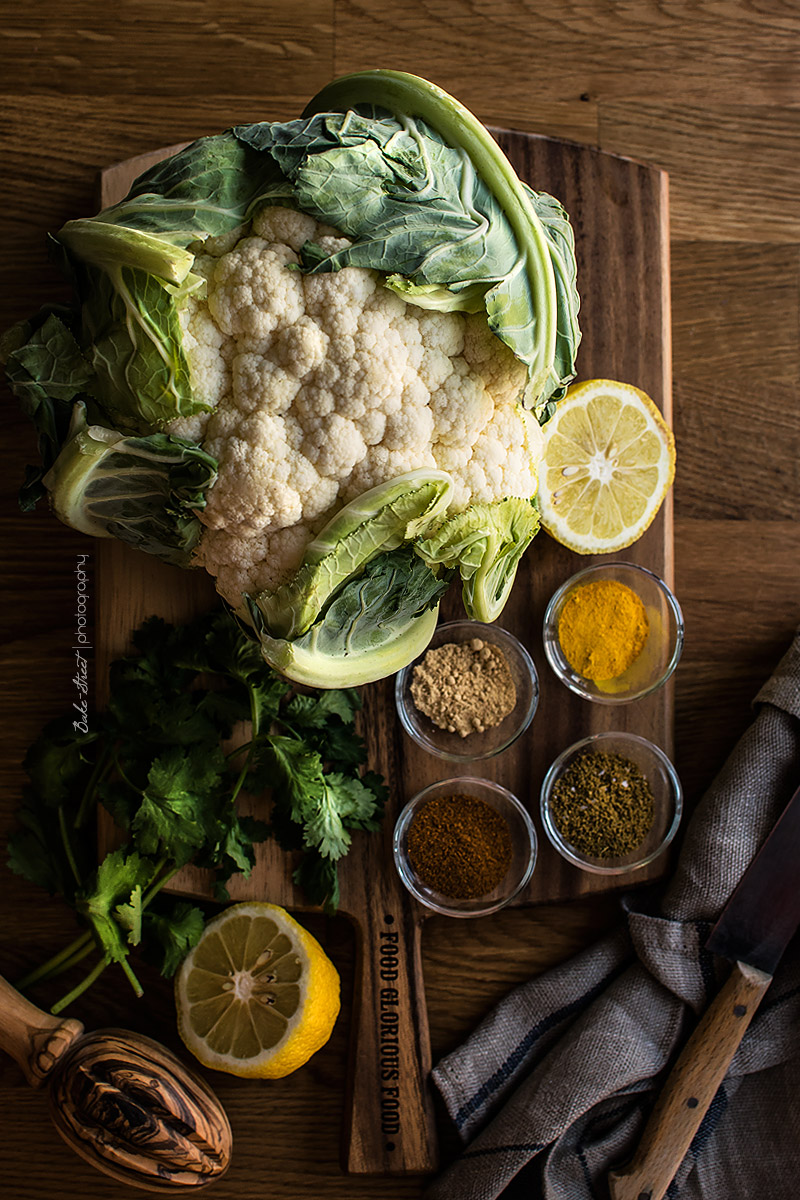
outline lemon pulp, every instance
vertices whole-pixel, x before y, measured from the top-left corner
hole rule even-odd
[[[296,1070],[329,1039],[339,1008],[339,975],[319,944],[288,912],[272,904],[252,903],[232,905],[208,924],[199,942],[185,960],[175,981],[179,1032],[188,1049],[206,1066],[241,1076],[277,1078]]]
[[[675,450],[673,435],[653,401],[640,389],[612,380],[590,380],[571,387],[544,428],[544,450],[540,474],[539,503],[542,525],[555,539],[579,553],[603,553],[623,549],[641,536],[655,517],[674,478]]]

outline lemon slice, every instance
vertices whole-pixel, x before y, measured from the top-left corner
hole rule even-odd
[[[603,379],[583,382],[571,387],[544,428],[544,451],[540,473],[539,502],[542,525],[557,541],[582,554],[613,552],[630,545],[645,532],[658,511],[674,478],[675,448],[673,435],[653,401],[641,390],[623,383]]]
[[[269,903],[233,904],[208,924],[197,944],[184,961],[175,982],[179,1033],[187,1047],[204,1066],[244,1077],[280,1078],[302,1066],[329,1038],[340,1007],[340,985],[338,973],[316,940],[283,909]]]

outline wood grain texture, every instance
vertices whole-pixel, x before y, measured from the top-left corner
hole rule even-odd
[[[691,106],[678,100],[668,105],[645,99],[634,104],[627,101],[603,106],[600,127],[600,144],[605,149],[625,152],[660,165],[672,178],[673,223],[672,236],[677,240],[796,244],[800,230],[800,171],[796,151],[800,127],[800,108],[790,108],[777,112],[764,107],[745,107],[740,96],[727,105]]]
[[[113,24],[102,27],[94,0],[72,0],[68,22],[54,23],[46,6],[35,6],[31,13],[7,13],[2,30],[6,51],[5,85],[12,90],[91,93],[103,96],[112,93],[182,96],[202,89],[202,64],[213,62],[216,88],[238,95],[261,88],[266,66],[274,89],[291,91],[300,68],[304,78],[320,87],[331,77],[333,0],[304,0],[300,22],[290,7],[280,3],[241,0],[234,8],[207,0],[174,0],[167,6],[159,0],[124,0],[114,7]],[[43,70],[32,71],[37,62]]]
[[[555,6],[545,0],[439,0],[434,4],[394,4],[389,0],[344,0],[336,6],[336,74],[357,69],[367,61],[423,74],[457,93],[465,103],[485,107],[505,104],[503,95],[526,90],[534,110],[538,95],[554,98],[584,96],[603,105],[613,99],[679,101],[701,104],[791,104],[796,102],[800,16],[792,5],[773,0],[761,4],[703,1],[690,7],[667,0],[628,0],[623,5],[567,0]]]
[[[687,625],[686,648],[675,678],[676,761],[691,806],[751,719],[750,699],[787,647],[800,618],[800,532],[795,435],[800,373],[796,264],[800,261],[797,206],[798,10],[785,0],[705,0],[689,6],[666,0],[566,0],[557,6],[538,0],[411,0],[406,4],[331,1],[328,18],[313,2],[297,11],[276,0],[234,10],[216,0],[171,9],[166,21],[148,0],[89,7],[85,0],[41,1],[0,15],[3,44],[0,319],[3,328],[68,290],[45,255],[44,233],[93,208],[96,173],[111,161],[243,121],[293,116],[329,75],[385,64],[430,75],[493,124],[564,137],[648,161],[670,171],[677,473],[675,487],[675,578]],[[302,919],[323,943],[342,974],[345,1004],[333,1038],[300,1073],[269,1085],[209,1074],[235,1129],[235,1164],[213,1191],[216,1200],[250,1200],[267,1188],[274,1200],[420,1200],[426,1181],[411,1175],[372,1179],[340,1174],[339,1158],[356,942],[349,922],[307,914]],[[1,622],[0,842],[10,829],[24,776],[20,760],[40,726],[72,703],[70,639],[74,554],[95,548],[42,513],[22,518],[14,506],[22,465],[33,457],[35,439],[4,388],[0,470],[5,589]],[[620,919],[614,896],[508,910],[480,921],[429,920],[423,929],[422,952],[433,1059],[453,1048],[510,987],[566,958]],[[68,1200],[121,1200],[131,1192],[81,1163],[49,1130],[43,1102],[10,1058],[0,1057],[0,1118],[4,1133],[3,1194],[18,1200],[43,1200],[57,1192]],[[12,981],[76,936],[67,908],[0,867],[0,970]],[[137,963],[147,994],[137,1002],[111,971],[73,1009],[88,1028],[113,1021],[156,1037],[179,1053],[170,983]],[[318,46],[318,57],[282,57],[280,38]],[[257,48],[203,30],[203,21],[248,38],[255,25]],[[457,1136],[439,1113],[442,1157],[456,1152]],[[61,988],[37,989],[37,1003],[51,1004]]]
[[[37,1008],[0,977],[0,1048],[15,1060],[33,1087],[39,1087],[46,1081],[61,1058],[83,1031],[83,1024],[73,1018],[54,1017]]]

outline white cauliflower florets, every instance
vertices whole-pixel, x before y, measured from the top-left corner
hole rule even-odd
[[[517,403],[525,382],[525,368],[488,328],[485,316],[427,311],[407,303],[383,285],[378,272],[354,267],[311,276],[298,269],[300,249],[309,240],[331,252],[349,243],[304,213],[268,206],[254,219],[251,231],[235,244],[208,245],[194,268],[207,282],[207,296],[196,293],[186,299],[182,315],[184,342],[195,392],[214,411],[172,423],[170,430],[198,440],[219,460],[219,474],[201,518],[208,528],[201,542],[200,560],[217,579],[218,591],[238,608],[242,593],[276,588],[299,567],[305,547],[333,511],[367,489],[418,467],[440,468],[451,474],[455,487],[452,512],[473,502],[534,495],[539,445]]]

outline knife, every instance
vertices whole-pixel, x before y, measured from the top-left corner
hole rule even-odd
[[[675,1064],[659,1096],[631,1162],[609,1175],[611,1200],[662,1200],[688,1149],[771,980],[781,956],[800,923],[800,888],[796,879],[800,854],[800,792],[798,788],[725,906],[706,943],[707,950],[734,961],[730,976],[700,1021]]]

